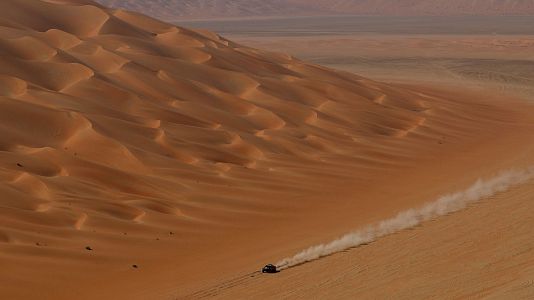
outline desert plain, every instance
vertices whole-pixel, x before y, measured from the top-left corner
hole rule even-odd
[[[266,263],[274,263],[301,251],[469,187],[479,179],[490,180],[505,170],[524,170],[530,174],[534,159],[534,108],[532,102],[532,39],[528,18],[510,19],[511,29],[497,34],[489,21],[448,29],[383,31],[347,32],[347,25],[306,33],[293,29],[273,34],[271,24],[244,32],[223,28],[236,23],[198,22],[176,25],[132,12],[108,8],[88,0],[2,0],[0,78],[0,299],[214,299],[467,298],[529,299],[534,295],[533,182],[530,175],[520,183],[499,188],[462,209],[340,252],[272,274],[258,272]]]
[[[369,78],[389,82],[416,82],[498,92],[510,93],[522,96],[532,96],[534,83],[533,52],[534,18],[530,16],[329,16],[322,17],[239,19],[184,21],[178,23],[184,25],[214,30],[235,41],[258,48],[289,53],[310,62],[363,75]]]

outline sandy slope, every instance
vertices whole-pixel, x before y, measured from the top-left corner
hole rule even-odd
[[[534,186],[533,182],[505,193],[497,195],[464,211],[427,223],[422,226],[387,237],[370,244],[341,253],[270,276],[257,274],[245,275],[227,279],[218,284],[195,293],[185,298],[198,299],[208,298],[217,299],[253,298],[266,299],[390,299],[427,299],[431,298],[444,299],[532,299],[534,295],[534,240],[531,235],[531,229],[534,224],[532,198]]]
[[[97,0],[102,4],[110,6],[135,10],[168,20],[174,20],[192,18],[225,18],[271,16],[296,16],[351,14],[356,15],[406,15],[410,16],[418,15],[534,15],[534,0],[528,0],[429,0],[291,0],[153,0],[149,1],[139,0]]]
[[[305,63],[287,55],[265,52],[237,45],[208,32],[196,32],[123,11],[109,10],[84,0],[9,0],[1,2],[0,59],[0,261],[0,299],[90,299],[96,297],[114,299],[167,299],[187,295],[290,254],[306,246],[323,241],[354,228],[385,217],[501,169],[532,164],[532,106],[514,100],[427,87],[390,85]]]

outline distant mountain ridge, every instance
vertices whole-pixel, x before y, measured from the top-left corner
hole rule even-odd
[[[138,11],[168,20],[199,18],[263,17],[261,16],[318,15],[343,14],[384,15],[534,15],[534,0],[154,0],[150,1],[142,0],[96,0],[104,5]]]

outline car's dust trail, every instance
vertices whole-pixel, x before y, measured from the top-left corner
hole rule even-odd
[[[392,218],[345,235],[329,243],[319,245],[311,247],[291,257],[283,259],[276,264],[278,270],[282,270],[311,261],[351,248],[374,241],[378,238],[409,228],[416,226],[425,221],[463,209],[470,204],[504,191],[526,182],[534,177],[534,166],[521,171],[516,170],[512,171],[504,172],[492,178],[485,180],[481,179],[465,190],[455,193],[443,196],[419,208],[405,211]]]

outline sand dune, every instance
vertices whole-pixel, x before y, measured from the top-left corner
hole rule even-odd
[[[430,198],[468,185],[473,180],[502,170],[532,164],[532,106],[521,101],[459,91],[446,91],[431,87],[390,85],[304,62],[290,56],[248,48],[208,32],[177,27],[135,13],[108,9],[86,0],[6,0],[1,2],[2,16],[0,35],[0,178],[0,299],[167,299],[189,295],[223,279],[249,271],[350,230],[420,204]]]
[[[226,18],[278,16],[299,16],[344,14],[363,15],[406,15],[410,16],[419,15],[534,15],[534,0],[511,0],[503,1],[487,0],[483,1],[471,0],[417,0],[413,1],[399,0],[283,0],[236,0],[184,0],[156,1],[128,0],[97,0],[102,4],[110,6],[145,12],[151,15],[171,21],[190,18],[204,19],[211,18]]]

